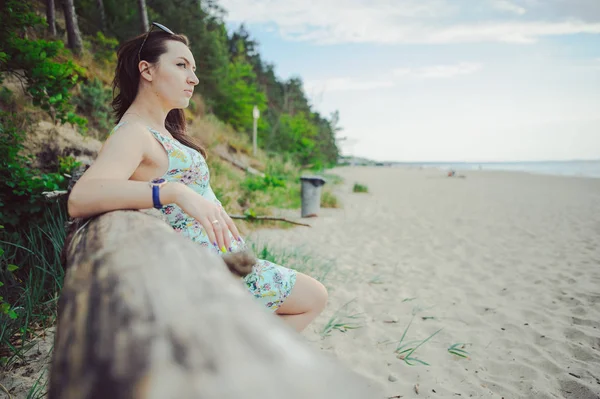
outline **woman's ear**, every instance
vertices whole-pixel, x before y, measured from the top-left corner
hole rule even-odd
[[[152,81],[153,77],[151,72],[150,69],[151,65],[147,61],[143,60],[139,62],[138,67],[139,70],[142,78],[147,80],[148,81]]]

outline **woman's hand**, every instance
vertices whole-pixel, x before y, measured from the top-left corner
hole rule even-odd
[[[175,202],[184,212],[198,221],[204,228],[208,236],[212,243],[225,252],[231,247],[231,241],[229,233],[229,230],[236,239],[241,240],[240,234],[233,221],[220,205],[212,202],[208,200],[188,187],[183,185]]]

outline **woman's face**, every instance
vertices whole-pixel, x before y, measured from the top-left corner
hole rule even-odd
[[[188,47],[184,43],[170,40],[166,42],[167,52],[161,55],[157,66],[152,72],[152,89],[158,95],[168,108],[175,109],[186,108],[193,94],[194,88],[199,82],[195,72],[196,67],[194,58]]]

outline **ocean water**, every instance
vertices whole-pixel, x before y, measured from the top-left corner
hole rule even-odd
[[[555,161],[533,162],[513,162],[473,163],[439,163],[435,162],[419,163],[410,163],[414,166],[431,167],[446,170],[452,169],[456,171],[481,170],[516,171],[538,174],[600,178],[600,160],[591,160],[589,161]]]

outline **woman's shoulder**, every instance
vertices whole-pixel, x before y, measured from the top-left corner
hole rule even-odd
[[[147,149],[147,144],[154,140],[151,133],[146,126],[136,121],[120,121],[111,130],[105,142],[112,142],[112,144],[123,145],[140,145]]]
[[[148,127],[137,121],[121,121],[115,125],[108,134],[108,138],[117,137],[135,137],[140,139],[145,138],[150,139],[152,135],[148,128]]]

